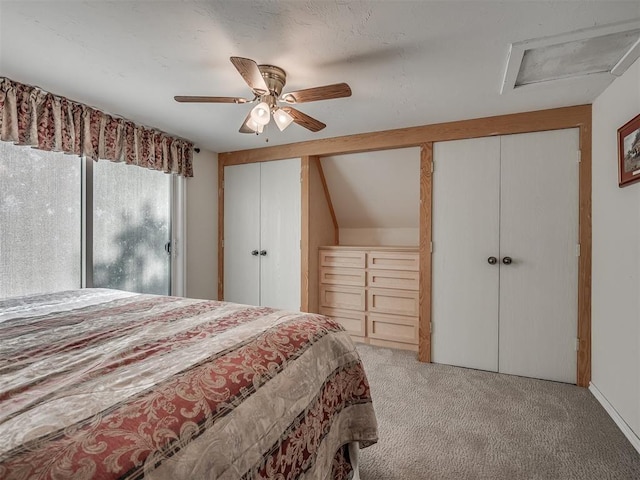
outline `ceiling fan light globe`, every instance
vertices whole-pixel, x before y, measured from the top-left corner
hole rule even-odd
[[[284,131],[294,120],[292,116],[282,109],[279,109],[274,112],[274,120],[276,124],[280,131]]]
[[[261,102],[253,108],[251,112],[251,118],[257,125],[261,125],[263,126],[269,123],[270,119],[270,112],[268,104],[265,102]]]
[[[258,130],[259,125],[250,117],[246,120],[245,125],[245,126],[254,132],[257,132]]]

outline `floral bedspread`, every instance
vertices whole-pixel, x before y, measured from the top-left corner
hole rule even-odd
[[[377,427],[366,376],[354,345],[342,328],[326,317],[222,302],[137,294],[105,289],[86,289],[0,301],[0,479],[113,479],[117,478],[188,479],[344,479],[349,473],[345,444],[358,440],[363,447],[377,441]]]

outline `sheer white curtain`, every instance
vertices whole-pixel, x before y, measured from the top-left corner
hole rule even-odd
[[[0,298],[48,291],[81,288],[81,208],[82,204],[81,187],[81,159],[77,156],[54,152],[47,152],[25,147],[18,147],[6,142],[0,142]]]

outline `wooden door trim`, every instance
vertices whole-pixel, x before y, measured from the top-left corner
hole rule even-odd
[[[433,160],[433,143],[429,142],[420,146],[420,214],[419,273],[419,307],[418,340],[419,347],[418,359],[423,362],[431,362],[431,306],[432,284],[432,255],[431,251],[432,233],[432,186],[433,176],[432,172]]]
[[[301,181],[301,245],[300,244],[301,266],[300,298],[301,311],[308,312],[309,308],[309,245],[310,223],[310,164],[318,159],[317,157],[303,156],[301,159],[301,171],[300,175]]]
[[[580,138],[579,142],[581,154],[579,169],[579,231],[580,253],[578,268],[578,330],[577,337],[579,341],[577,357],[577,386],[588,387],[591,379],[591,288],[592,284],[591,273],[592,251],[592,140],[591,110],[588,117],[583,124],[579,125],[580,129]]]
[[[224,162],[219,161],[218,164],[218,300],[224,300],[224,166],[225,166]]]
[[[592,238],[591,209],[592,156],[591,141],[592,132],[591,105],[575,106],[505,115],[353,135],[240,151],[220,153],[218,157],[219,165],[219,273],[219,298],[223,299],[223,196],[223,166],[309,156],[324,156],[427,145],[433,142],[571,128],[580,128],[581,160],[579,170],[579,236],[581,247],[578,277],[578,327],[579,349],[577,353],[577,385],[588,387],[591,377],[591,260]],[[420,324],[423,333],[420,337],[419,360],[430,361],[430,339],[423,324],[430,315],[430,294],[423,294]],[[429,267],[421,258],[421,281],[425,282],[430,273],[425,270]],[[423,222],[430,224],[430,218],[424,219],[421,211],[421,248],[426,233],[422,232]],[[423,173],[421,168],[421,200],[423,196],[422,190]]]

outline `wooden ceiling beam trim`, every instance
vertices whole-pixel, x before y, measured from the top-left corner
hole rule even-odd
[[[261,148],[220,153],[218,158],[225,165],[230,165],[311,156],[322,156],[419,146],[424,143],[511,134],[579,127],[590,121],[591,115],[591,105],[574,106],[458,121],[330,138]]]

